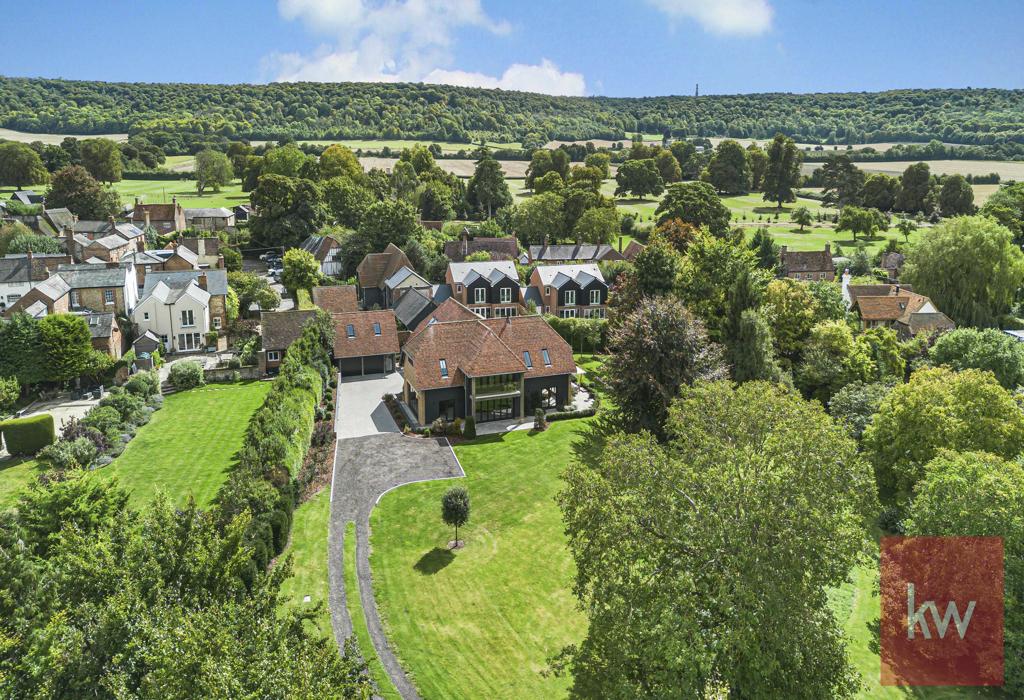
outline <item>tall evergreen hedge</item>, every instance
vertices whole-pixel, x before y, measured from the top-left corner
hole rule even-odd
[[[0,424],[0,432],[6,445],[7,451],[12,455],[34,455],[41,450],[55,441],[55,428],[52,414],[45,413],[39,415],[5,421]]]

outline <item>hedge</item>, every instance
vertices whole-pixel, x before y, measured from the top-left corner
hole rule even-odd
[[[590,318],[562,318],[547,314],[543,318],[572,348],[573,352],[601,352],[607,347],[608,319]]]
[[[0,433],[6,445],[8,452],[12,455],[34,455],[55,441],[55,427],[53,418],[51,414],[46,413],[24,418],[8,420],[0,424]]]
[[[264,401],[251,418],[237,460],[216,499],[219,522],[225,528],[235,516],[247,512],[252,516],[245,536],[253,548],[253,559],[243,577],[250,586],[258,573],[265,570],[272,558],[282,552],[288,540],[298,493],[297,476],[310,446],[317,412],[333,374],[332,355],[334,328],[329,316],[320,310],[313,319],[307,322],[299,338],[289,346],[278,375]]]

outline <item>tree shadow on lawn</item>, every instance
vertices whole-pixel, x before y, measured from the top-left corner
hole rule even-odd
[[[435,547],[426,553],[414,564],[413,568],[422,575],[431,575],[435,574],[450,564],[454,560],[455,556],[453,552],[447,548]]]

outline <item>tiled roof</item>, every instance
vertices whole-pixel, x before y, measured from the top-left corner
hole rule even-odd
[[[111,336],[114,324],[114,313],[93,313],[84,315],[88,325],[91,337],[95,339],[100,338],[108,338]]]
[[[74,224],[74,216],[70,210],[65,207],[58,208],[46,209],[44,213],[57,230],[61,230],[66,226],[70,226]]]
[[[200,276],[206,275],[207,283],[206,287],[210,294],[216,296],[226,296],[228,291],[227,272],[223,270],[212,270],[156,271],[147,273],[143,293],[143,298],[149,295],[153,287],[158,283],[162,281],[171,286],[183,287],[193,280],[199,280]]]
[[[399,353],[399,344],[394,312],[390,310],[361,311],[331,315],[335,328],[334,359],[395,354]],[[351,325],[354,333],[351,338],[348,333],[348,325]],[[378,336],[375,331],[374,325],[379,324],[380,332]]]
[[[128,241],[119,235],[112,234],[84,242],[80,242],[83,247],[96,246],[109,250],[114,250],[128,245]],[[76,242],[79,242],[78,238],[76,235]]]
[[[403,251],[393,244],[389,243],[384,252],[367,254],[357,267],[357,274],[359,286],[363,288],[382,288],[384,281],[400,268],[404,266],[412,268],[412,264]]]
[[[448,297],[441,303],[437,307],[431,314],[420,322],[416,329],[418,331],[427,325],[432,323],[462,320],[473,320],[478,318],[475,313],[452,297]]]
[[[428,295],[415,288],[404,293],[395,305],[393,310],[396,317],[406,328],[410,328],[413,321],[426,309],[431,307],[432,302]]]
[[[337,286],[320,286],[312,288],[312,300],[315,305],[330,313],[341,313],[357,311],[358,307],[357,293],[355,285],[339,285]]]
[[[183,209],[186,220],[194,218],[227,218],[233,216],[233,211],[223,207],[219,208],[187,208]]]
[[[557,262],[568,261],[583,261],[620,260],[624,257],[608,244],[579,244],[577,245],[555,245],[543,246],[537,245],[529,247],[529,257],[531,261],[553,261]]]
[[[493,284],[503,278],[510,278],[518,283],[519,277],[514,263],[510,260],[500,261],[458,262],[449,263],[448,270],[454,284],[469,284],[479,278],[486,278]]]
[[[574,280],[582,287],[597,279],[604,283],[604,278],[596,264],[577,264],[575,265],[561,265],[539,266],[535,269],[543,285],[548,286],[561,287],[567,280]]]
[[[183,237],[178,240],[178,248],[184,248],[198,256],[199,252],[199,243],[202,239],[205,250],[205,255],[210,256],[218,255],[221,241],[216,237],[207,237],[203,238],[195,237]]]
[[[899,294],[907,295],[912,293],[911,285],[873,284],[870,285],[848,285],[846,289],[850,299],[851,306],[856,303],[859,298],[866,296],[872,297],[887,296],[891,296]]]
[[[462,385],[467,377],[523,372],[526,378],[574,373],[576,369],[570,346],[539,316],[520,316],[483,320],[479,319],[428,323],[408,339],[403,351],[406,357],[405,375],[418,391]],[[531,368],[526,367],[523,352],[530,352]],[[446,365],[448,377],[442,375],[440,365],[442,358]],[[543,358],[545,349],[551,363],[545,364]]]
[[[148,293],[144,294],[143,298],[140,304],[152,297],[156,299],[163,304],[170,305],[187,295],[205,306],[209,306],[210,293],[199,286],[196,280],[188,280],[187,283],[171,285],[162,281],[151,287],[147,285]]]
[[[169,204],[153,203],[155,204],[140,204],[134,205],[132,216],[133,220],[143,220],[145,216],[144,212],[149,211],[150,222],[157,221],[175,221],[177,214],[177,205],[173,203]]]
[[[301,335],[302,328],[309,319],[314,318],[317,312],[313,310],[290,310],[286,311],[262,312],[260,316],[261,320],[261,326],[262,346],[263,350],[284,350]]]
[[[55,270],[61,264],[70,263],[70,257],[63,254],[33,254],[31,272],[29,268],[27,254],[11,254],[0,258],[0,282],[13,283],[22,283],[32,281],[39,282],[47,279],[51,270]]]
[[[337,240],[330,236],[323,236],[314,234],[306,238],[300,246],[301,249],[313,255],[317,261],[322,263],[326,260],[330,251],[338,246]]]
[[[444,242],[444,255],[454,262],[463,262],[466,256],[482,251],[490,254],[492,260],[514,260],[518,254],[518,245],[515,237],[476,237],[465,240],[461,239]]]
[[[43,196],[31,190],[21,190],[13,192],[10,199],[21,202],[22,204],[29,205],[39,204],[43,202]]]
[[[646,247],[635,239],[631,239],[629,244],[625,248],[622,253],[623,257],[627,260],[634,261],[636,258]]]
[[[126,275],[132,264],[122,263],[60,265],[58,269],[59,276],[64,279],[71,289],[117,287],[125,285]]]
[[[830,251],[826,249],[821,251],[790,251],[783,249],[780,254],[780,258],[783,274],[814,272],[834,272],[834,266]]]

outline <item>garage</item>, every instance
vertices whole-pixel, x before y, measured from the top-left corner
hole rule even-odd
[[[391,373],[395,368],[395,358],[399,350],[399,346],[395,316],[392,310],[338,313],[331,315],[335,328],[334,358],[342,377],[349,377]]]

